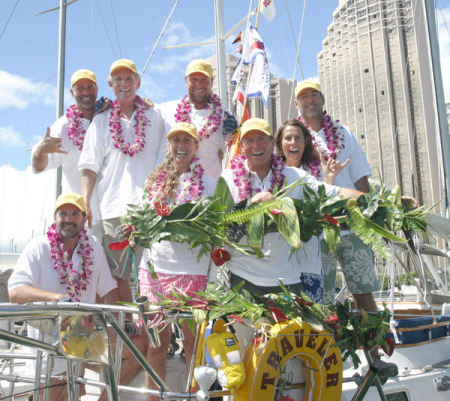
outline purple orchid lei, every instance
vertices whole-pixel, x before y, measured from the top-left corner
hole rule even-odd
[[[180,183],[181,185],[174,197],[175,199],[174,205],[196,201],[200,199],[204,190],[203,179],[204,170],[198,157],[194,157],[191,162],[190,169],[184,174],[184,178]],[[150,202],[157,199],[159,194],[163,193],[166,185],[164,181],[167,174],[166,171],[161,171],[158,175],[153,186],[148,189]]]
[[[74,270],[72,260],[68,259],[68,250],[65,250],[59,233],[55,224],[52,224],[48,230],[47,235],[50,244],[51,256],[54,262],[54,269],[58,272],[60,283],[65,285],[67,292],[74,301],[80,302],[81,293],[86,290],[89,283],[89,279],[92,273],[92,268],[93,262],[91,256],[93,250],[89,242],[87,235],[86,230],[82,230],[79,235],[78,242],[77,253],[82,257],[82,267],[80,271]]]
[[[310,131],[315,149],[323,156],[326,162],[330,157],[337,160],[337,155],[341,150],[345,148],[344,141],[344,135],[338,128],[339,120],[333,121],[326,111],[323,112],[322,128],[324,132],[326,147],[318,141],[316,136],[304,119],[299,115],[298,120],[307,127]],[[311,160],[309,167],[311,174],[320,180],[321,175],[320,160]]]
[[[203,139],[208,139],[213,133],[217,131],[221,123],[222,110],[220,98],[216,94],[212,94],[210,99],[213,107],[211,115],[207,117],[206,121],[202,128],[200,129],[198,133],[200,141]],[[191,118],[190,120],[191,106],[187,94],[180,102],[177,106],[177,110],[175,116],[175,122],[185,122],[192,123]],[[209,109],[211,105],[207,104],[206,108]]]
[[[251,197],[251,183],[250,178],[251,176],[246,163],[246,155],[238,155],[233,158],[230,163],[230,167],[233,171],[234,182],[238,189],[238,202]],[[271,163],[272,174],[271,181],[271,190],[272,192],[276,184],[280,188],[283,186],[285,178],[283,173],[284,163],[280,155],[272,154]],[[261,189],[256,189],[255,193],[261,192]]]
[[[82,150],[86,131],[83,127],[82,123],[80,119],[83,118],[83,114],[79,110],[76,104],[69,106],[66,112],[66,117],[68,121],[68,136],[72,143],[80,149],[78,150]]]
[[[135,101],[136,113],[135,118],[136,122],[135,127],[135,140],[132,146],[129,142],[125,143],[122,133],[121,123],[120,119],[121,115],[121,110],[117,100],[113,102],[111,109],[111,115],[109,121],[110,132],[112,135],[113,144],[115,148],[120,150],[123,153],[132,157],[136,154],[142,151],[145,145],[145,128],[148,124],[148,120],[145,114],[144,104],[139,96],[135,96]]]

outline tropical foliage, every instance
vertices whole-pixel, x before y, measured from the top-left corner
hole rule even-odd
[[[360,196],[357,200],[344,198],[340,196],[328,197],[322,185],[316,193],[306,185],[303,187],[304,199],[294,199],[288,196],[291,190],[298,185],[304,185],[301,180],[280,189],[274,188],[274,200],[253,205],[246,201],[235,205],[229,189],[224,180],[220,177],[215,196],[176,206],[168,206],[159,201],[152,204],[145,202],[143,206],[130,205],[127,220],[135,229],[130,238],[130,244],[137,244],[148,249],[157,242],[164,240],[189,243],[192,248],[199,247],[198,258],[210,255],[214,248],[228,247],[250,255],[261,257],[265,232],[278,231],[295,250],[301,247],[301,242],[323,233],[331,252],[335,251],[339,243],[341,229],[351,229],[376,253],[385,258],[389,257],[389,251],[382,238],[398,241],[406,241],[394,233],[400,230],[425,232],[426,225],[423,208],[406,208],[396,188],[392,193],[384,189]],[[245,235],[247,242],[240,242]]]
[[[269,294],[262,296],[251,294],[238,286],[228,290],[221,288],[214,288],[213,284],[209,284],[205,291],[201,291],[191,296],[175,288],[168,298],[158,294],[161,299],[156,307],[164,309],[166,312],[171,310],[191,313],[196,323],[200,324],[205,320],[209,321],[224,318],[232,324],[236,323],[254,327],[256,333],[263,335],[269,335],[271,325],[280,321],[295,320],[300,326],[304,320],[318,331],[325,329],[333,335],[344,359],[351,357],[356,368],[361,362],[356,352],[357,348],[363,347],[369,350],[378,345],[386,347],[386,334],[389,328],[390,311],[385,307],[383,311],[376,314],[369,314],[364,311],[351,311],[348,301],[343,304],[322,305],[313,302],[305,293],[301,292],[300,296],[291,293],[281,284],[283,292],[278,294]],[[266,323],[256,323],[263,318]],[[195,323],[191,319],[188,323]]]

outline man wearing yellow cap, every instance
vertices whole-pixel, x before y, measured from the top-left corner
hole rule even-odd
[[[66,193],[59,196],[55,203],[54,222],[48,230],[46,236],[36,238],[29,242],[19,258],[8,284],[10,301],[14,303],[45,302],[51,301],[96,303],[96,296],[103,298],[106,304],[115,304],[120,301],[120,295],[116,281],[112,276],[101,244],[92,236],[88,234],[84,228],[86,220],[86,210],[83,197],[76,193]],[[123,355],[121,380],[124,384],[130,381],[140,369],[139,364],[127,350]],[[67,386],[62,386],[60,381],[56,380],[50,394],[50,401],[67,400]],[[63,359],[54,359],[53,375],[61,374],[66,371],[67,365]],[[134,337],[133,342],[142,350],[147,347],[145,339],[140,337]],[[28,332],[31,338],[39,339],[39,331],[28,325]],[[34,373],[36,368],[30,366]]]
[[[274,140],[269,124],[265,120],[257,118],[251,118],[244,123],[241,129],[241,136],[240,141],[243,154],[232,159],[230,168],[223,171],[222,176],[225,180],[236,204],[248,198],[253,203],[273,200],[272,192],[275,186],[282,187],[286,178],[288,185],[303,177],[305,183],[312,189],[317,192],[319,185],[324,185],[327,195],[331,196],[339,194],[349,197],[358,197],[362,192],[351,189],[337,187],[319,182],[312,176],[301,170],[284,166],[281,156],[273,154]],[[251,293],[263,294],[281,292],[280,281],[292,291],[297,293],[303,287],[307,293],[313,299],[320,302],[322,297],[323,285],[319,252],[319,239],[315,237],[303,244],[302,248],[291,254],[291,247],[279,233],[274,232],[265,234],[263,250],[264,258],[259,258],[248,256],[232,250],[232,256],[227,265],[231,272],[231,283],[234,287],[244,280],[244,287]],[[303,199],[303,185],[298,185],[289,194],[292,198]]]
[[[11,302],[16,303],[63,301],[73,300],[79,302],[95,303],[97,294],[101,297],[105,297],[106,303],[113,304],[120,299],[116,283],[109,270],[103,250],[99,242],[89,235],[83,229],[85,222],[85,207],[83,199],[80,195],[73,193],[60,195],[55,203],[54,223],[48,230],[46,236],[35,238],[29,242],[20,256],[8,284],[9,293]],[[50,395],[51,400],[63,399],[67,392],[66,386],[55,386]],[[66,370],[66,361],[55,358],[53,374],[60,374]],[[30,337],[38,339],[39,331],[29,325],[28,332]],[[35,367],[30,366],[30,370]]]
[[[222,161],[225,150],[225,137],[235,132],[237,128],[236,119],[226,110],[222,106],[221,100],[217,95],[212,93],[213,73],[212,66],[206,59],[194,59],[187,65],[185,76],[185,83],[188,93],[183,99],[165,103],[161,108],[164,120],[168,122],[167,132],[177,122],[187,122],[195,125],[199,135],[200,143],[198,155],[206,174],[215,179],[219,177],[222,170]],[[167,142],[163,141],[160,148],[159,161],[162,161],[167,150]]]
[[[71,87],[70,91],[76,103],[68,107],[66,113],[57,120],[47,131],[42,141],[34,146],[32,152],[32,165],[34,173],[40,173],[62,166],[63,180],[63,191],[81,193],[81,173],[78,168],[78,163],[86,132],[95,114],[96,104],[100,105],[100,101],[96,102],[98,90],[96,76],[91,70],[81,69],[74,72],[71,78]],[[102,231],[97,217],[95,218],[92,233],[101,241]],[[98,216],[98,201],[95,193],[92,202],[92,207],[95,211],[94,215]]]
[[[349,129],[333,119],[324,111],[325,99],[320,85],[310,78],[299,83],[295,90],[295,104],[300,113],[299,119],[309,130],[312,136],[315,147],[326,160],[330,157],[335,159],[342,164],[349,158],[349,164],[335,178],[335,185],[354,188],[365,193],[370,191],[368,179],[371,175],[371,169],[362,149],[353,133]],[[358,307],[370,312],[378,311],[372,292],[378,291],[381,287],[376,275],[372,251],[354,233],[347,231],[342,231],[339,246],[332,255],[323,239],[321,245],[322,263],[324,274],[324,301],[330,301],[334,299],[334,295],[337,261],[338,260],[345,276],[348,287],[355,298]],[[379,360],[377,347],[371,353],[379,370],[392,370],[387,376],[395,376],[396,366]],[[310,171],[316,172],[318,180],[323,180],[320,168],[320,161],[314,166],[310,163]]]
[[[119,218],[127,213],[127,204],[140,204],[145,180],[155,167],[160,144],[164,131],[163,121],[158,108],[146,109],[142,100],[137,94],[141,81],[134,62],[127,59],[120,59],[112,63],[110,70],[109,85],[114,92],[116,99],[109,110],[96,116],[87,132],[78,167],[82,170],[81,191],[86,203],[87,218],[90,226],[92,221],[92,195],[95,189],[100,200],[100,212],[104,230],[104,248],[112,273],[117,279],[123,302],[132,300],[128,281],[132,268],[132,257],[121,261],[122,251],[109,249],[108,244],[117,241],[115,230],[120,225]]]
[[[350,130],[332,119],[324,110],[325,99],[320,85],[310,78],[299,83],[295,90],[295,104],[300,113],[299,120],[304,123],[311,133],[316,149],[327,159],[331,157],[342,163],[349,159],[349,164],[335,177],[335,184],[357,189],[363,192],[370,192],[368,178],[371,174],[371,170],[366,158],[356,138]],[[339,261],[351,291],[360,307],[368,311],[377,311],[372,292],[381,289],[375,273],[373,255],[370,249],[353,233],[346,231],[341,233],[340,245],[334,254],[329,253],[327,245],[323,243],[323,266],[325,278],[325,300],[332,300],[334,296],[336,269],[337,259]],[[319,180],[323,180],[319,162],[316,167],[311,166],[310,171],[315,171]],[[358,258],[353,257],[357,254]]]

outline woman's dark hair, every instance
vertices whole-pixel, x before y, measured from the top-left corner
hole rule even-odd
[[[305,148],[301,160],[300,165],[295,167],[305,166],[305,167],[309,166],[311,161],[319,159],[318,153],[315,149],[312,141],[312,137],[308,129],[299,120],[295,119],[289,119],[282,123],[275,133],[275,138],[276,149],[278,154],[282,155],[284,162],[286,158],[282,150],[282,142],[284,130],[287,127],[298,127],[302,131],[305,143]]]

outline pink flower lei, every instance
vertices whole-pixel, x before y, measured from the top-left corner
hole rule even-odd
[[[198,133],[200,141],[204,138],[207,139],[218,129],[221,123],[222,111],[220,98],[216,94],[212,94],[210,98],[213,108],[211,115],[207,117],[207,118],[205,123]],[[188,95],[186,95],[180,102],[177,106],[177,110],[175,116],[175,122],[185,122],[192,123],[190,116],[191,110],[191,105],[188,99]],[[206,108],[209,109],[211,105],[207,104]]]
[[[344,134],[337,128],[339,128],[338,124],[339,120],[333,121],[326,111],[323,112],[322,128],[324,131],[326,146],[325,148],[322,143],[318,141],[316,136],[304,119],[299,115],[298,120],[306,126],[310,131],[313,141],[313,145],[324,158],[326,162],[330,157],[336,160],[339,152],[345,148],[344,141]],[[312,175],[319,179],[321,178],[320,160],[310,160],[309,168]]]
[[[180,182],[181,186],[174,197],[174,205],[196,201],[200,199],[204,190],[203,179],[204,170],[200,162],[199,158],[195,157],[191,160],[190,170],[180,176],[184,179]],[[163,170],[158,175],[154,185],[148,189],[150,202],[159,198],[158,194],[163,193],[166,185],[165,183],[165,179],[167,172]]]
[[[66,112],[66,117],[68,121],[68,136],[74,145],[78,147],[79,150],[82,150],[86,131],[84,128],[80,119],[83,118],[83,114],[79,110],[76,104],[69,106]]]
[[[80,271],[74,270],[72,260],[68,260],[68,255],[55,224],[52,224],[48,230],[47,235],[50,244],[51,256],[54,262],[54,269],[58,271],[60,283],[65,285],[67,292],[73,300],[79,302],[82,292],[86,291],[92,271],[93,262],[91,256],[93,250],[89,242],[87,235],[86,230],[82,230],[79,235],[77,250],[82,259],[82,267]]]
[[[238,155],[233,158],[230,163],[230,166],[233,171],[234,182],[238,189],[238,202],[251,197],[251,184],[250,179],[251,175],[246,163],[246,156],[242,155]],[[282,171],[285,166],[281,156],[280,155],[272,154],[271,164],[272,174],[270,191],[273,191],[276,184],[280,188],[283,186],[285,177]],[[254,191],[257,193],[262,191],[259,188]]]
[[[132,157],[136,154],[142,151],[145,145],[145,127],[150,123],[145,115],[145,111],[143,103],[139,96],[135,96],[135,101],[136,113],[135,118],[136,122],[135,127],[135,139],[134,144],[131,145],[128,141],[126,144],[122,136],[121,119],[121,110],[117,100],[113,102],[109,122],[110,131],[112,135],[113,143],[114,147],[126,155]]]

